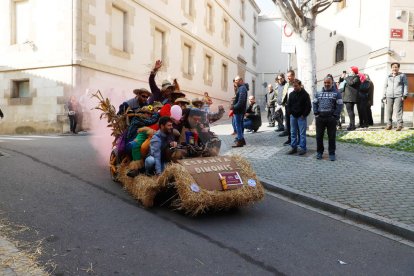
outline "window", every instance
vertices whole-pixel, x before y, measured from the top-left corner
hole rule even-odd
[[[29,82],[29,80],[20,80],[16,81],[13,81],[12,88],[12,93],[11,97],[14,98],[25,98],[30,97]]]
[[[256,79],[253,78],[252,81],[252,86],[251,84],[252,88],[251,86],[252,91],[252,95],[255,96],[256,96]]]
[[[192,49],[191,45],[185,43],[183,49],[183,72],[185,76],[191,76],[192,74]]]
[[[242,20],[245,20],[245,0],[240,0],[240,6],[241,4],[240,9],[240,16]]]
[[[207,4],[206,13],[206,27],[207,31],[213,32],[213,8],[211,4],[209,3]]]
[[[257,49],[256,45],[253,45],[252,48],[252,62],[255,66],[257,62]]]
[[[244,34],[242,33],[240,33],[240,47],[244,48]]]
[[[157,28],[155,28],[154,35],[154,43],[153,47],[154,55],[154,60],[163,60],[164,62],[166,54],[165,53],[165,32]]]
[[[211,85],[213,80],[212,70],[213,64],[213,59],[211,55],[206,54],[204,60],[204,83],[207,85]]]
[[[253,17],[253,30],[256,35],[257,32],[257,17],[255,14]]]
[[[229,20],[227,18],[223,18],[223,40],[225,45],[228,45],[229,41]]]
[[[408,14],[408,40],[414,40],[414,11],[409,11]]]
[[[182,0],[182,8],[185,15],[189,17],[193,17],[194,15],[194,5],[193,0]]]
[[[226,63],[222,63],[221,74],[221,84],[222,90],[227,91],[228,87],[228,65]]]
[[[126,18],[126,12],[115,6],[112,6],[112,14],[111,18],[112,22],[111,22],[112,48],[116,49],[117,50],[126,52]]]
[[[341,41],[340,41],[336,44],[335,55],[335,63],[337,63],[344,60],[344,43]]]
[[[30,40],[30,18],[29,16],[30,12],[29,5],[29,1],[15,1],[12,2],[14,14],[13,13],[12,28],[12,35],[11,44],[22,44]]]

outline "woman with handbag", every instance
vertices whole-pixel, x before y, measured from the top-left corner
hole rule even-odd
[[[69,110],[68,114],[70,125],[70,130],[73,134],[77,134],[76,129],[77,123],[77,119],[79,108],[80,108],[79,103],[76,99],[75,96],[72,95],[69,100],[67,104],[68,110]]]

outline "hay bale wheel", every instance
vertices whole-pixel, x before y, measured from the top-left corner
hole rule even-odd
[[[136,199],[141,202],[144,207],[152,207],[154,204],[154,200],[157,194],[161,192],[166,191],[173,185],[178,195],[174,201],[170,204],[177,209],[183,211],[187,214],[193,216],[204,213],[210,210],[222,210],[249,205],[264,198],[264,189],[248,161],[240,156],[231,156],[237,165],[237,170],[244,184],[240,188],[231,190],[211,190],[196,186],[200,189],[192,190],[192,184],[197,184],[196,180],[186,169],[183,165],[176,163],[172,163],[167,166],[164,171],[159,177],[155,176],[138,175],[137,177],[133,178],[127,176],[127,164],[123,163],[118,166],[119,178],[125,189]],[[256,185],[247,185],[252,182]]]

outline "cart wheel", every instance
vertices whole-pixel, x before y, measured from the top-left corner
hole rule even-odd
[[[118,159],[115,150],[112,150],[111,153],[110,157],[109,166],[111,178],[114,182],[119,182],[119,174],[117,169],[118,161]]]

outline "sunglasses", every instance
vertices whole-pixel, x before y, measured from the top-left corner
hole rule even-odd
[[[142,98],[149,98],[149,96],[145,95],[141,95]]]

